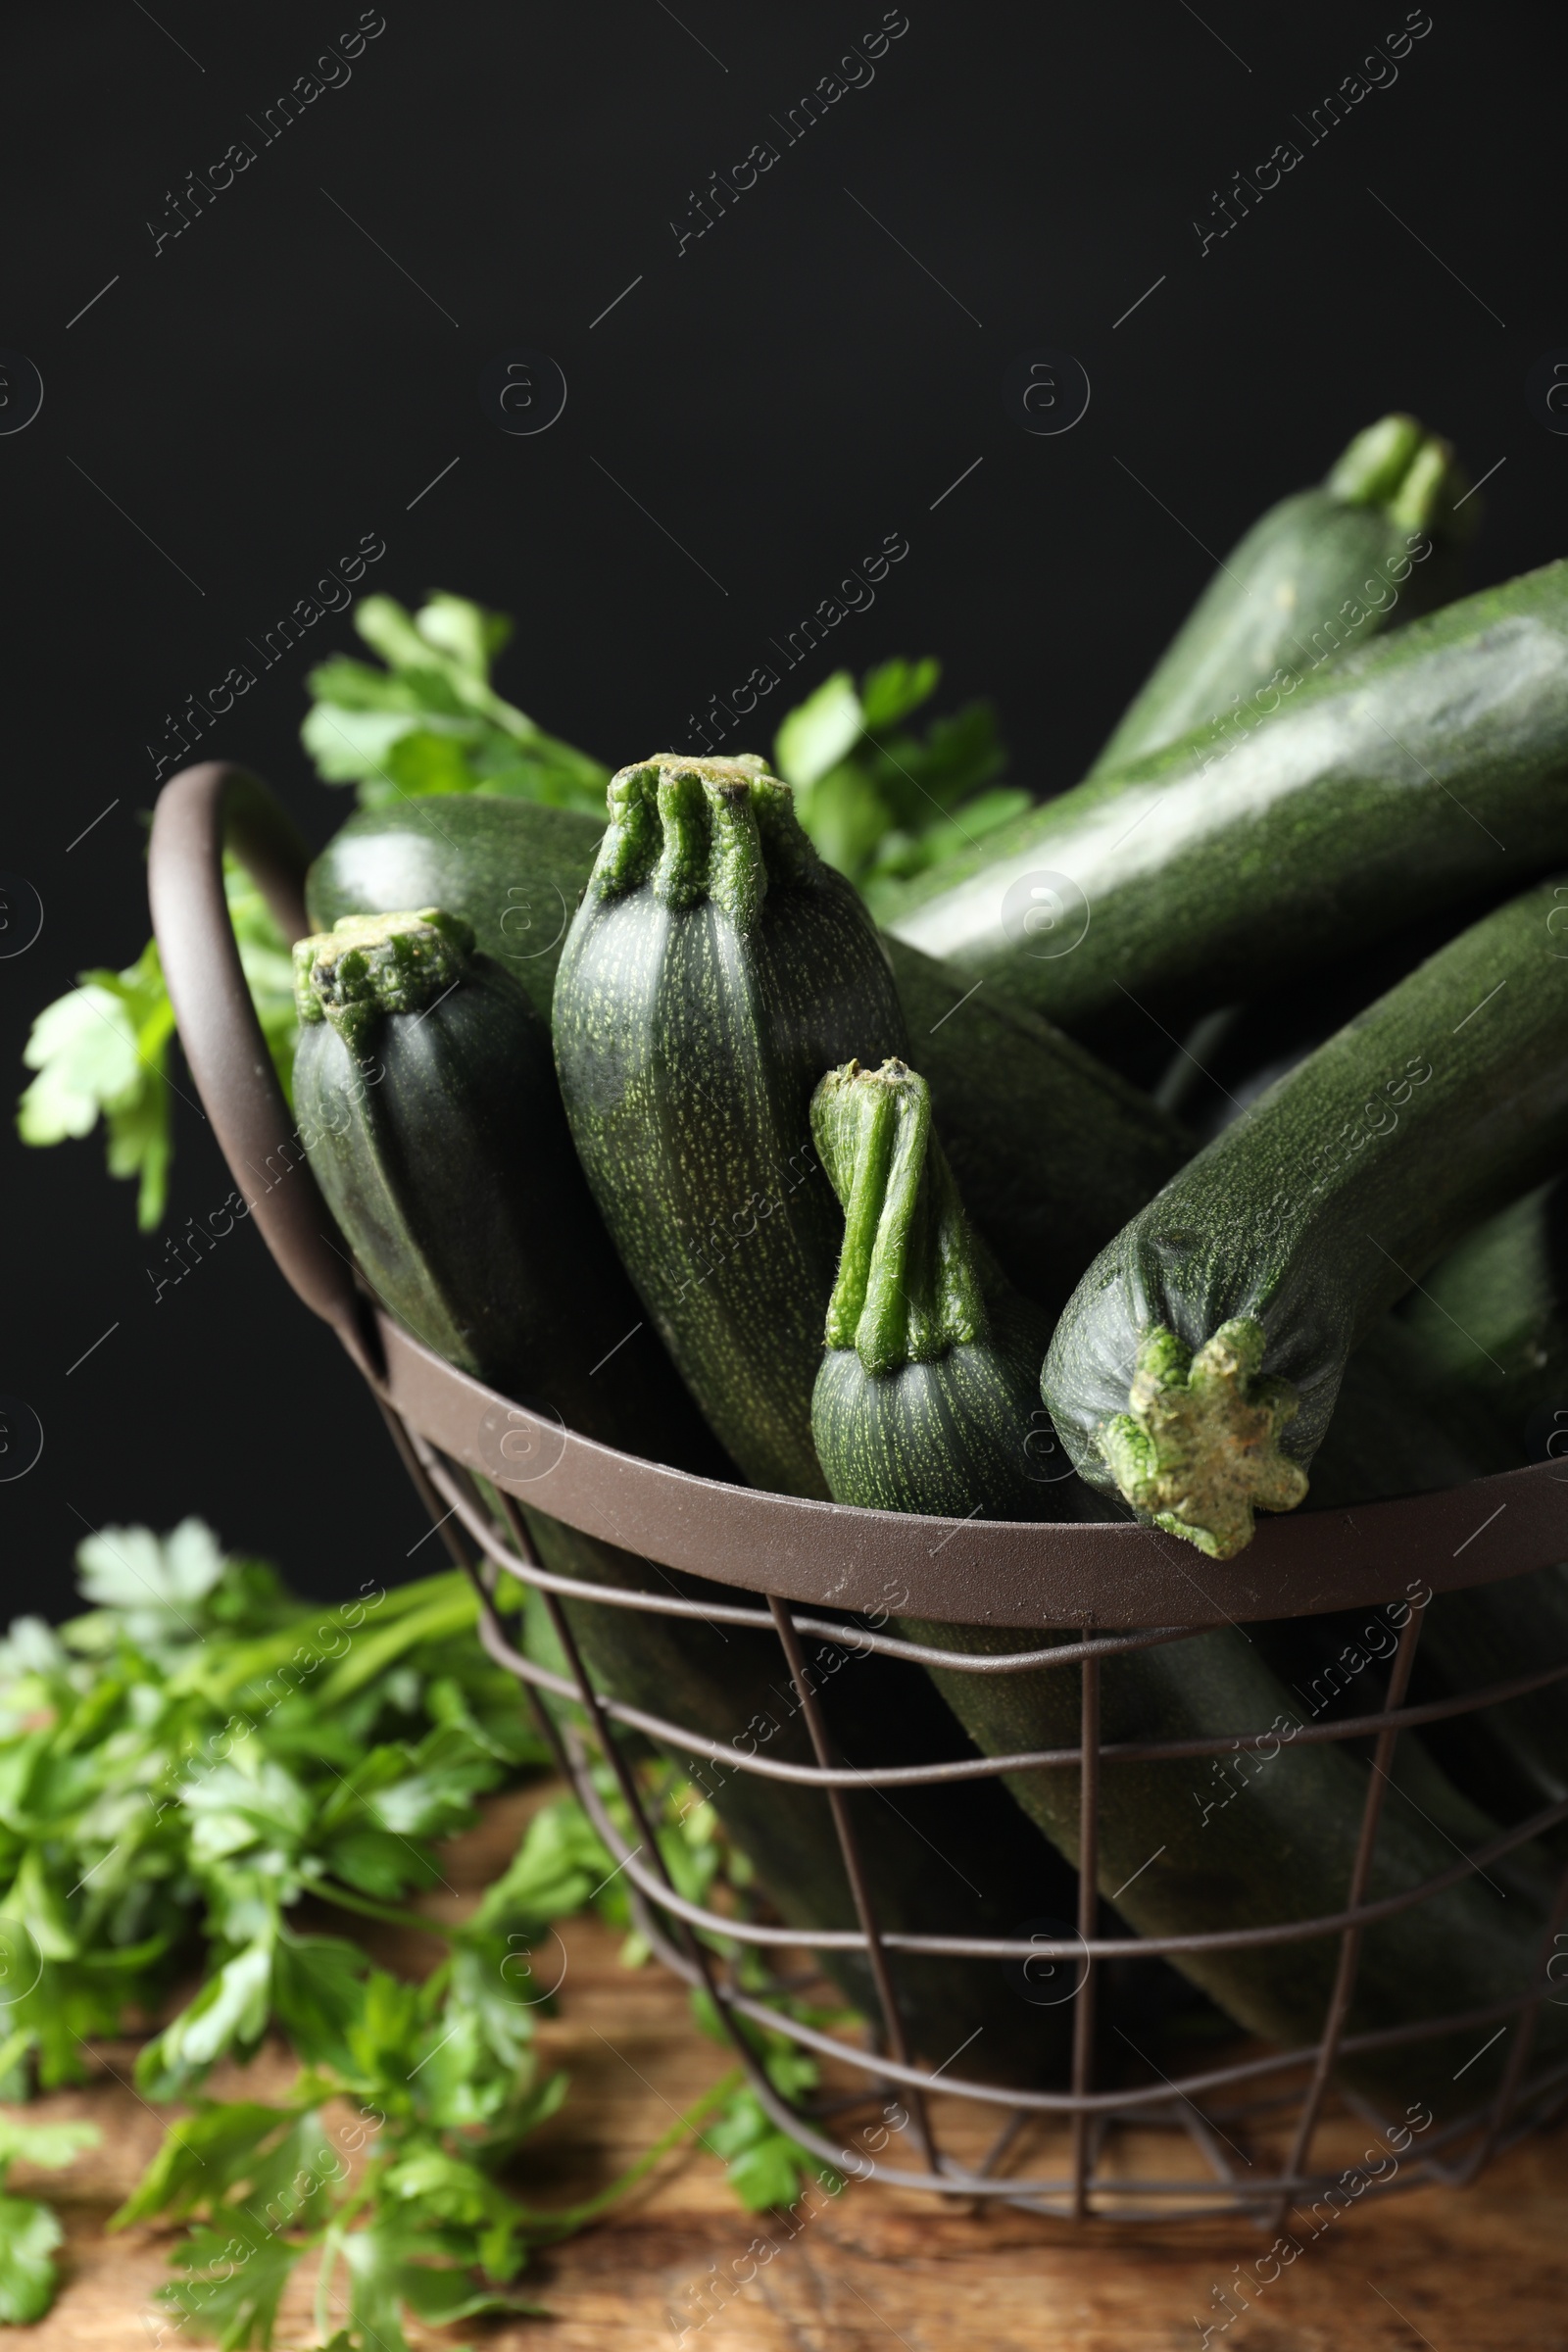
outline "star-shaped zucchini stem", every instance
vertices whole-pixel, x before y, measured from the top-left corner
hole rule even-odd
[[[1127,1414],[1115,1415],[1099,1432],[1102,1451],[1126,1500],[1159,1526],[1219,1560],[1234,1556],[1251,1540],[1254,1510],[1285,1511],[1297,1507],[1307,1492],[1307,1476],[1277,1446],[1280,1433],[1296,1414],[1299,1400],[1290,1381],[1259,1375],[1266,1338],[1257,1322],[1241,1317],[1223,1324],[1195,1355],[1167,1326],[1152,1326],[1140,1339]]]

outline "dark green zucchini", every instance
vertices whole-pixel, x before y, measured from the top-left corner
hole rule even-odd
[[[1568,1181],[1559,1176],[1515,1201],[1461,1242],[1397,1307],[1391,1323],[1410,1367],[1405,1386],[1411,1407],[1460,1433],[1472,1474],[1568,1455]],[[1517,1677],[1568,1658],[1568,1567],[1556,1566],[1528,1576],[1444,1594],[1430,1609],[1420,1661],[1434,1690],[1455,1690]],[[1557,1684],[1447,1727],[1444,1737],[1455,1774],[1470,1780],[1503,1818],[1514,1819],[1568,1796],[1568,1685]],[[1559,1850],[1568,1845],[1566,1829],[1552,1840]]]
[[[360,811],[343,825],[311,865],[306,886],[307,910],[315,930],[326,932],[345,914],[371,914],[393,906],[440,906],[469,922],[478,948],[514,976],[548,1021],[559,955],[605,828],[588,813],[478,793],[406,799],[387,808]]]
[[[565,1132],[543,1022],[516,985],[480,953],[462,919],[431,908],[418,913],[348,918],[296,950],[302,1030],[295,1071],[296,1110],[327,1201],[378,1295],[438,1352],[509,1393],[553,1406],[573,1429],[690,1467],[711,1467],[703,1432],[651,1334],[626,1338],[643,1319],[595,1214]],[[773,1637],[571,1602],[566,1610],[594,1678],[614,1694],[718,1740],[806,1763],[812,1755]],[[875,1902],[888,1928],[1001,1935],[1013,1926],[1018,1868],[1037,1861],[1032,1838],[995,1791],[964,1787],[856,1799]],[[824,1796],[704,1765],[719,1815],[787,1919],[804,1926],[853,1927],[856,1916]],[[919,2047],[939,2063],[969,2034],[985,2031],[982,2072],[1044,2062],[1040,2035],[996,1970],[966,1970],[951,1961],[900,1958],[893,1973]],[[894,1763],[969,1752],[942,1704],[914,1669],[829,1649],[821,1675],[826,1712],[853,1757],[880,1735]],[[583,1580],[668,1593],[674,1581],[643,1560],[525,1511],[545,1564]],[[875,2012],[864,1963],[837,1954],[827,1963],[852,1998]],[[690,1581],[689,1597],[734,1597]]]
[[[648,1312],[711,1429],[754,1483],[793,1494],[826,1495],[810,1438],[810,1399],[837,1253],[839,1213],[810,1148],[809,1102],[821,1069],[857,1054],[879,1060],[903,1048],[906,1030],[890,971],[865,909],[849,883],[817,857],[795,817],[789,787],[766,775],[760,760],[691,760],[670,756],[623,768],[611,784],[611,823],[560,962],[553,1014],[557,1065],[571,1134],[597,1202]]]
[[[935,1134],[929,1089],[901,1059],[872,1070],[853,1061],[821,1078],[810,1106],[817,1152],[842,1208],[839,1262],[826,1317],[827,1350],[816,1373],[810,1426],[832,1496],[879,1508],[964,1518],[980,1506],[998,1518],[1072,1517],[1075,1497],[1088,1501],[1077,1480],[1042,1477],[1059,1462],[1037,1403],[1038,1365],[1050,1335],[1049,1318],[1006,1286],[967,1225],[956,1186]]]
[[[1435,1408],[1494,1429],[1505,1466],[1531,1459],[1568,1456],[1568,1178],[1558,1176],[1513,1203],[1471,1234],[1430,1273],[1398,1309],[1398,1320],[1414,1347],[1420,1369],[1420,1395]]]
[[[1313,1463],[1311,1504],[1324,1511],[1452,1486],[1513,1465],[1484,1416],[1446,1414],[1424,1393],[1426,1368],[1422,1347],[1397,1312],[1382,1321],[1349,1358],[1330,1426]],[[1563,1690],[1549,1687],[1492,1711],[1443,1720],[1399,1741],[1397,1779],[1405,1775],[1410,1796],[1461,1846],[1484,1843],[1489,1817],[1511,1824],[1568,1796],[1568,1732]],[[1556,1567],[1512,1580],[1420,1596],[1422,1627],[1411,1695],[1430,1699],[1519,1677],[1568,1657],[1568,1576]],[[1393,1652],[1395,1633],[1378,1612],[1359,1611],[1253,1626],[1252,1639],[1311,1714],[1366,1712],[1378,1704],[1377,1679]],[[1509,1889],[1539,1895],[1545,1860],[1534,1845],[1489,1867]],[[1542,1844],[1561,1851],[1568,1842],[1568,1828],[1546,1836]],[[1465,1816],[1485,1806],[1480,1825]],[[1442,1268],[1425,1278],[1429,1291]]]
[[[1538,1248],[1551,1229],[1549,1186],[1492,1220],[1425,1277],[1420,1290],[1381,1323],[1350,1359],[1339,1402],[1312,1470],[1313,1501],[1332,1509],[1466,1481],[1517,1465],[1525,1458],[1518,1424],[1492,1410],[1493,1386],[1503,1363],[1528,1380],[1535,1339],[1520,1336],[1544,1329],[1529,1312],[1534,1281],[1549,1268]],[[1568,1659],[1568,1568],[1555,1566],[1515,1578],[1443,1592],[1427,1601],[1415,1673],[1418,1697],[1444,1696],[1522,1677]],[[1568,1684],[1550,1685],[1490,1710],[1436,1723],[1425,1736],[1453,1780],[1504,1823],[1520,1820],[1568,1795]],[[1475,1364],[1476,1391],[1450,1377],[1466,1367],[1448,1312],[1467,1310],[1474,1318],[1468,1329],[1478,1345],[1497,1347],[1496,1365]],[[1341,1628],[1316,1620],[1304,1632],[1332,1649]],[[1559,1854],[1568,1849],[1568,1824],[1542,1840]],[[1540,1417],[1522,1416],[1525,1432],[1545,1427]],[[1506,1280],[1526,1276],[1509,1299]]]
[[[1013,1285],[1053,1316],[1060,1310],[1094,1252],[1183,1164],[1194,1147],[1186,1131],[1140,1091],[1028,1008],[1006,1004],[896,938],[885,938],[912,1048],[928,1080],[939,1133],[974,1223]]]
[[[1568,1146],[1568,966],[1545,928],[1556,902],[1549,882],[1528,892],[1465,931],[1284,1077],[1175,1177],[1093,1263],[1056,1328],[1041,1392],[1080,1474],[1216,1557],[1229,1557],[1251,1538],[1254,1509],[1286,1510],[1299,1503],[1352,1347],[1470,1225],[1560,1162]]]
[[[1010,1937],[1024,1918],[1075,1916],[1076,1873],[1039,1838],[994,1780],[853,1791],[847,1801],[883,1930],[982,1937]],[[619,1698],[734,1746],[736,1753],[810,1765],[814,1753],[773,1636],[572,1602],[567,1613],[597,1683]],[[913,2050],[939,2066],[966,2044],[958,2073],[985,2079],[1061,2080],[1065,2051],[1062,2012],[1024,2003],[997,1963],[893,1952],[889,1967]],[[858,1924],[825,1795],[689,1754],[680,1758],[787,1922],[802,1928],[854,1929]],[[920,1668],[839,1643],[809,1640],[804,1649],[830,1735],[847,1765],[867,1769],[973,1758],[973,1747]],[[747,1597],[692,1578],[667,1576],[554,1522],[529,1519],[544,1562],[561,1574],[730,1602]],[[868,1969],[856,1954],[827,1953],[824,1970],[873,2022],[879,2010]]]
[[[1027,1348],[1015,1345],[1012,1303],[971,1235],[933,1135],[924,1087],[905,1066],[841,1070],[822,1081],[812,1115],[821,1158],[845,1210],[844,1248],[814,1408],[818,1446],[837,1500],[967,1519],[981,1509],[1017,1518],[1065,1517],[1077,1506],[1068,1490],[1031,1477],[1030,1431],[1039,1426]],[[1293,1744],[1305,1713],[1239,1629],[1231,1628],[1106,1660],[1102,1667],[1102,1738],[1108,1742],[1273,1732],[1275,1747],[1233,1757],[1221,1790],[1208,1761],[1104,1765],[1100,1788],[1100,1881],[1104,1895],[1143,1936],[1201,1933],[1338,1912],[1350,1877],[1366,1791],[1365,1766],[1334,1745]],[[1372,2032],[1512,1996],[1530,1982],[1543,1914],[1518,1898],[1532,1884],[1516,1871],[1514,1901],[1475,1878],[1367,1931],[1349,2032]],[[1302,1945],[1182,1954],[1176,1964],[1245,2028],[1292,2047],[1319,2033],[1335,1980],[1337,1938]],[[933,1671],[939,1688],[977,1744],[990,1755],[1077,1744],[1081,1710],[1076,1673],[1034,1668],[1003,1674]],[[1417,1798],[1386,1807],[1371,1884],[1373,1900],[1441,1874],[1455,1848]],[[1344,2074],[1362,2090],[1447,2099],[1457,2059],[1475,2061],[1475,2036],[1360,2057]],[[1006,1775],[1016,1801],[1071,1861],[1079,1854],[1079,1772],[1067,1767]],[[978,1656],[1039,1646],[1039,1637],[993,1626],[904,1620],[910,1638]],[[1437,1795],[1446,1819],[1472,1829],[1478,1819],[1421,1757],[1400,1776],[1409,1794]],[[1485,2093],[1469,2066],[1465,2098]],[[1550,2040],[1568,2039],[1568,2023],[1551,2022]],[[1500,2051],[1479,2070],[1494,2080]]]
[[[1027,1009],[1009,1007],[898,940],[885,940],[908,1029],[929,1078],[941,1132],[973,1217],[1015,1286],[1054,1313],[1095,1252],[1190,1154],[1192,1141],[1147,1098]],[[509,800],[466,796],[414,801],[354,816],[314,862],[306,891],[313,923],[325,930],[343,914],[374,912],[384,904],[439,904],[468,918],[480,948],[516,974],[547,1014],[566,927],[592,870],[603,828],[587,815]]]
[[[1347,648],[1446,602],[1458,592],[1458,555],[1473,531],[1478,512],[1447,443],[1427,434],[1414,418],[1396,413],[1354,437],[1319,487],[1286,498],[1261,516],[1224,560],[1089,771],[1092,777],[1118,771],[1288,675],[1299,679]]]
[[[1560,563],[1424,617],[1307,678],[1266,715],[1191,735],[1120,775],[1085,784],[1014,820],[908,890],[885,919],[899,938],[1005,992],[1104,1051],[1162,1028],[1179,1036],[1187,1020],[1385,937],[1429,911],[1511,890],[1568,856],[1568,563]]]
[[[423,911],[349,917],[294,948],[300,1033],[294,1067],[295,1109],[324,1197],[376,1294],[434,1350],[505,1393],[553,1409],[567,1426],[607,1441],[643,1421],[645,1450],[681,1446],[682,1402],[608,1245],[576,1167],[553,1077],[547,1029],[525,994],[488,957],[477,952],[464,918],[427,906]],[[565,1285],[550,1260],[557,1252],[581,1278]]]

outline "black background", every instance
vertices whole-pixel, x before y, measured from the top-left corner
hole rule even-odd
[[[141,857],[165,714],[205,690],[365,532],[387,542],[368,583],[410,602],[442,585],[516,616],[498,683],[544,724],[614,764],[670,743],[890,531],[911,552],[791,688],[902,652],[944,657],[943,706],[993,694],[1020,780],[1051,790],[1074,780],[1218,557],[1266,503],[1318,475],[1355,428],[1398,405],[1451,435],[1486,487],[1476,584],[1560,555],[1566,441],[1542,430],[1523,398],[1530,365],[1568,338],[1560,255],[1562,14],[1434,5],[1396,78],[1313,146],[1299,121],[1407,19],[1400,4],[1247,11],[1230,0],[1005,12],[916,0],[873,74],[790,146],[775,122],[883,18],[879,5],[526,7],[393,0],[351,74],[268,145],[249,124],[359,18],[356,6],[108,3],[8,16],[5,128],[10,193],[0,345],[28,354],[46,386],[37,420],[0,445],[9,613],[3,866],[31,880],[47,910],[37,945],[0,967],[0,1052],[14,1076],[31,1017],[86,965],[129,963],[148,933]],[[7,1136],[0,1388],[30,1402],[47,1431],[38,1466],[0,1490],[1,1609],[65,1610],[84,1525],[206,1516],[234,1547],[268,1553],[319,1593],[436,1567],[418,1513],[364,1389],[242,1227],[156,1306],[130,1187],[106,1180],[100,1139],[28,1152]],[[316,781],[297,743],[306,668],[352,634],[329,617],[196,748],[241,758],[271,780],[318,844],[349,808]],[[539,437],[506,437],[481,413],[475,386],[486,362],[519,346],[554,354],[569,386],[561,421]],[[1003,410],[1007,364],[1039,347],[1075,353],[1094,387],[1084,420],[1060,437],[1030,437]],[[199,1118],[178,1101],[172,1224],[217,1206],[229,1181]],[[676,251],[693,193],[768,138],[780,160],[707,235]],[[1216,191],[1293,138],[1303,159],[1251,215],[1200,252]],[[155,255],[171,195],[242,137],[257,161]]]

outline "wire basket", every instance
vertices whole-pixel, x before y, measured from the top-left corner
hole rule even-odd
[[[434,1355],[368,1297],[336,1233],[275,1079],[241,971],[220,876],[225,846],[248,869],[288,938],[304,936],[307,850],[267,789],[238,767],[205,762],[175,775],[161,793],[151,838],[150,892],[156,932],[185,1054],[220,1147],[279,1267],[305,1303],[330,1324],[376,1397],[406,1467],[453,1555],[477,1584],[484,1645],[531,1693],[553,1752],[625,1879],[639,1929],[663,1965],[710,1995],[765,2112],[824,2164],[845,2168],[847,2117],[869,2102],[900,2101],[899,2158],[856,2149],[854,2173],[896,2185],[1103,2222],[1239,2214],[1270,2227],[1346,2178],[1319,2160],[1335,2070],[1345,2058],[1495,2025],[1515,2028],[1497,2088],[1470,2111],[1438,2119],[1389,2178],[1364,2180],[1356,2194],[1473,2180],[1494,2151],[1553,2116],[1568,2096],[1568,2063],[1530,2064],[1568,1904],[1565,1870],[1530,1979],[1494,2006],[1352,2035],[1347,2028],[1367,1927],[1422,1903],[1568,1818],[1568,1799],[1537,1813],[1415,1888],[1372,1899],[1369,1890],[1390,1766],[1401,1731],[1497,1704],[1568,1679],[1568,1662],[1417,1705],[1406,1698],[1422,1616],[1407,1608],[1379,1711],[1304,1727],[1303,1739],[1375,1742],[1353,1866],[1335,1913],[1201,1935],[1105,1936],[1097,1891],[1102,1764],[1262,1753],[1274,1733],[1240,1724],[1205,1740],[1105,1743],[1099,1734],[1102,1660],[1236,1623],[1380,1604],[1420,1579],[1436,1593],[1548,1567],[1568,1548],[1560,1476],[1550,1462],[1395,1502],[1268,1520],[1244,1554],[1191,1575],[1186,1547],[1144,1526],[936,1521],[780,1496],[701,1479],[593,1443],[487,1388]],[[992,1937],[896,1933],[880,1923],[845,1790],[995,1776],[1022,1766],[1077,1769],[1080,1794],[1079,1912],[1072,1936]],[[734,1606],[594,1584],[595,1605],[763,1629],[775,1636],[810,1740],[813,1764],[741,1752],[594,1687],[562,1603],[584,1587],[539,1564],[516,1497],[561,1523],[736,1592]],[[821,1930],[727,1916],[680,1894],[669,1878],[622,1736],[629,1731],[685,1755],[826,1793],[858,1925]],[[1336,1938],[1338,1967],[1318,2040],[1124,2088],[1096,2088],[1096,2008],[1105,1970],[1196,1950],[1301,1943]],[[837,1753],[804,1659],[802,1641],[847,1643],[956,1672],[1061,1671],[1078,1677],[1079,1742],[1027,1755],[852,1770]],[[1071,1960],[1079,1970],[1067,2087],[986,2082],[913,2059],[891,1965],[901,1951],[962,1959],[978,1968]],[[878,1997],[867,2033],[826,2030],[793,2015],[777,1973],[736,1972],[741,1946],[765,1963],[804,1951],[858,1954]],[[868,1628],[893,1592],[907,1614],[1021,1629],[1015,1653],[972,1658]],[[569,1669],[562,1675],[519,1653],[495,1604],[501,1577],[535,1590]],[[828,2065],[822,2093],[791,2102],[777,2091],[756,2053],[757,2029],[770,2029]],[[1114,2163],[1119,2134],[1174,2133],[1187,2170],[1130,2172]],[[1052,2171],[1011,2171],[1031,2132],[1051,2142]],[[603,1795],[607,1765],[637,1834],[628,1841]],[[1235,2134],[1272,2132],[1278,2160],[1252,2162]]]

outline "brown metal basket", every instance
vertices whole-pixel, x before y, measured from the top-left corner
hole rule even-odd
[[[602,1446],[506,1398],[438,1358],[369,1298],[327,1211],[275,1079],[241,971],[220,876],[224,846],[246,865],[289,939],[304,935],[306,849],[268,790],[236,766],[203,762],[172,778],[158,802],[149,857],[152,914],[184,1052],[220,1148],[280,1268],[304,1302],[331,1325],[377,1399],[408,1471],[455,1558],[476,1581],[485,1647],[531,1691],[552,1748],[627,1882],[639,1928],[663,1964],[710,1996],[765,2111],[825,2164],[844,2166],[844,2119],[858,2099],[903,2100],[920,2164],[855,2156],[858,2177],[1068,2216],[1122,2220],[1238,2213],[1265,2223],[1327,2192],[1342,2175],[1311,2165],[1335,2068],[1344,2056],[1498,2024],[1517,2025],[1498,2089],[1471,2112],[1443,2120],[1375,2191],[1471,2180],[1494,2150],[1553,2115],[1568,2096],[1568,2064],[1531,2068],[1535,2031],[1568,1907],[1565,1871],[1531,1981],[1494,2006],[1351,2036],[1346,2031],[1366,1926],[1422,1902],[1568,1818],[1568,1800],[1539,1812],[1416,1888],[1373,1900],[1367,1895],[1390,1764],[1399,1733],[1568,1680],[1568,1662],[1417,1706],[1405,1699],[1422,1617],[1407,1609],[1380,1712],[1304,1727],[1303,1738],[1376,1741],[1354,1864],[1338,1913],[1212,1934],[1134,1939],[1099,1934],[1098,1823],[1101,1762],[1261,1752],[1273,1733],[1246,1724],[1204,1740],[1103,1744],[1099,1736],[1100,1668],[1105,1656],[1237,1623],[1378,1604],[1421,1580],[1435,1592],[1499,1581],[1553,1564],[1568,1548],[1562,1476],[1551,1462],[1396,1502],[1269,1520],[1241,1557],[1219,1564],[1144,1526],[936,1522],[722,1486]],[[843,1789],[997,1775],[1026,1765],[1080,1771],[1082,1861],[1077,1934],[1071,1941],[901,1935],[879,1928]],[[732,1607],[594,1585],[595,1604],[773,1629],[812,1740],[814,1766],[739,1752],[594,1689],[560,1602],[584,1589],[537,1563],[513,1496],[573,1528],[753,1597]],[[693,1756],[828,1793],[858,1928],[815,1932],[722,1915],[676,1892],[616,1725]],[[1339,1967],[1319,2040],[1121,2090],[1094,2087],[1096,1984],[1107,1962],[1337,1936]],[[1080,1744],[1022,1756],[852,1771],[836,1757],[802,1657],[802,1637],[986,1674],[1054,1666],[1081,1679]],[[1070,2089],[1000,2085],[913,2062],[886,1957],[897,1950],[962,1957],[978,1965],[1072,1958],[1079,1965]],[[741,1945],[760,1955],[839,1950],[863,1954],[883,2009],[865,2039],[805,2024],[771,1992],[745,1988],[725,1956]],[[879,1612],[894,1590],[908,1614],[1024,1629],[1015,1654],[966,1658],[844,1622],[842,1612]],[[538,1591],[571,1671],[563,1677],[517,1652],[493,1603],[503,1574]],[[830,2062],[837,2081],[814,2102],[784,2100],[764,2073],[743,2020]],[[1106,2164],[1112,2127],[1182,2133],[1195,2171],[1135,2178]],[[1056,2130],[1064,2168],[1040,2178],[1001,2170],[1026,2126]],[[1240,2171],[1234,2134],[1271,2116],[1286,2156]],[[639,1836],[629,1844],[602,1798],[594,1757],[609,1765]],[[1028,1648],[1030,1629],[1072,1629],[1077,1640]],[[500,1525],[474,1475],[504,1497]]]

